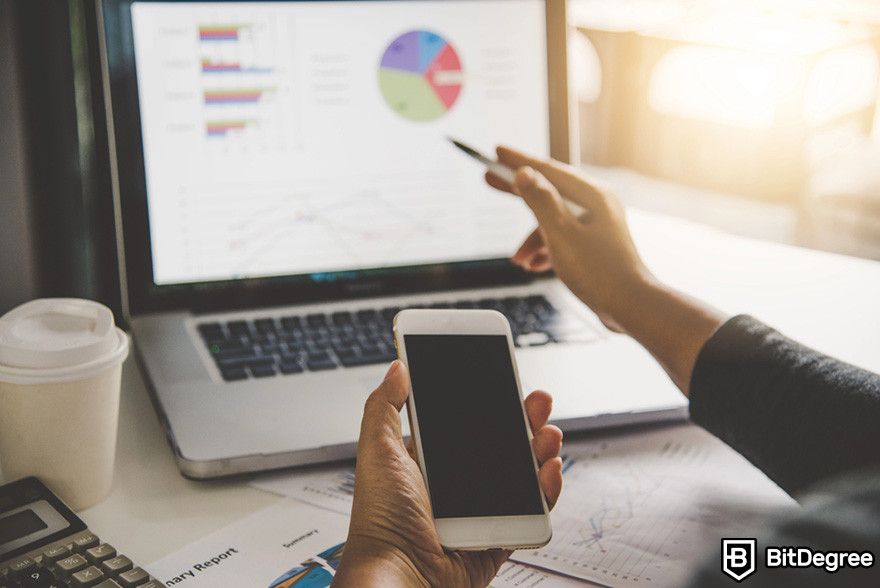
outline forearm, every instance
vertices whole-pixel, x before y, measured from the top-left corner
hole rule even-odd
[[[622,331],[636,340],[653,355],[684,394],[688,396],[692,372],[698,356],[704,345],[727,318],[724,314],[701,301],[665,285],[649,275],[638,279],[630,289],[630,295],[620,299],[620,305],[613,314],[613,320]]]

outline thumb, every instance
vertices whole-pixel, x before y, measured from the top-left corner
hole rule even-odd
[[[410,387],[409,377],[407,369],[399,360],[395,360],[391,365],[383,381],[368,398],[365,405],[361,429],[361,440],[371,440],[383,436],[389,436],[402,441],[402,435],[399,414],[407,399]]]

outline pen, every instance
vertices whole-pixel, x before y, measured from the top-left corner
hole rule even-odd
[[[489,158],[475,149],[461,142],[450,137],[447,137],[456,147],[471,157],[483,163],[490,172],[513,186],[515,181],[516,171],[505,165]],[[565,205],[573,215],[579,218],[586,212],[583,208],[568,200],[564,200]]]
[[[450,137],[447,137],[456,147],[471,157],[483,163],[490,172],[510,184],[515,183],[515,171],[509,167],[503,164],[489,158],[475,149],[462,143]]]

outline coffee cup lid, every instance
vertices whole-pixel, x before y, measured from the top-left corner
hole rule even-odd
[[[78,299],[54,298],[33,300],[16,308],[0,318],[0,366],[14,368],[53,369],[70,367],[94,362],[113,353],[121,344],[110,308],[96,302]]]

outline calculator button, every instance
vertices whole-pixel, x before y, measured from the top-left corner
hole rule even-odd
[[[87,567],[88,563],[84,557],[78,554],[75,554],[58,561],[56,565],[60,572],[65,575],[69,575],[82,569]]]
[[[103,569],[108,573],[114,576],[132,569],[133,565],[132,561],[128,557],[120,555],[105,561],[102,565]]]
[[[12,563],[9,567],[10,575],[13,577],[22,577],[30,570],[36,567],[36,562],[30,558],[23,558]]]
[[[156,580],[152,580],[138,587],[141,588],[164,588],[164,585],[160,582]]]
[[[93,563],[98,563],[116,556],[117,554],[115,549],[111,546],[105,543],[88,549],[85,554],[86,558]]]
[[[148,574],[140,567],[135,567],[133,569],[121,574],[118,578],[124,588],[131,588],[142,585],[150,579]]]
[[[46,550],[43,554],[44,558],[52,562],[56,562],[70,555],[71,550],[67,546],[63,545],[59,545]]]
[[[13,580],[17,577],[22,578],[31,570],[37,567],[37,562],[28,557],[26,557],[14,562],[9,566],[9,575]]]
[[[102,582],[93,588],[121,588],[120,584],[118,584],[115,580],[111,579],[107,579]],[[156,585],[160,588],[165,588],[161,586],[163,585],[158,584]]]
[[[55,579],[49,570],[34,568],[19,577],[23,587],[46,588],[51,581]]]
[[[91,566],[73,574],[71,580],[71,585],[78,588],[90,588],[105,579],[105,575],[101,570],[94,566]]]
[[[87,532],[77,536],[73,539],[74,547],[77,551],[82,551],[97,546],[99,543],[99,539],[92,533]]]

